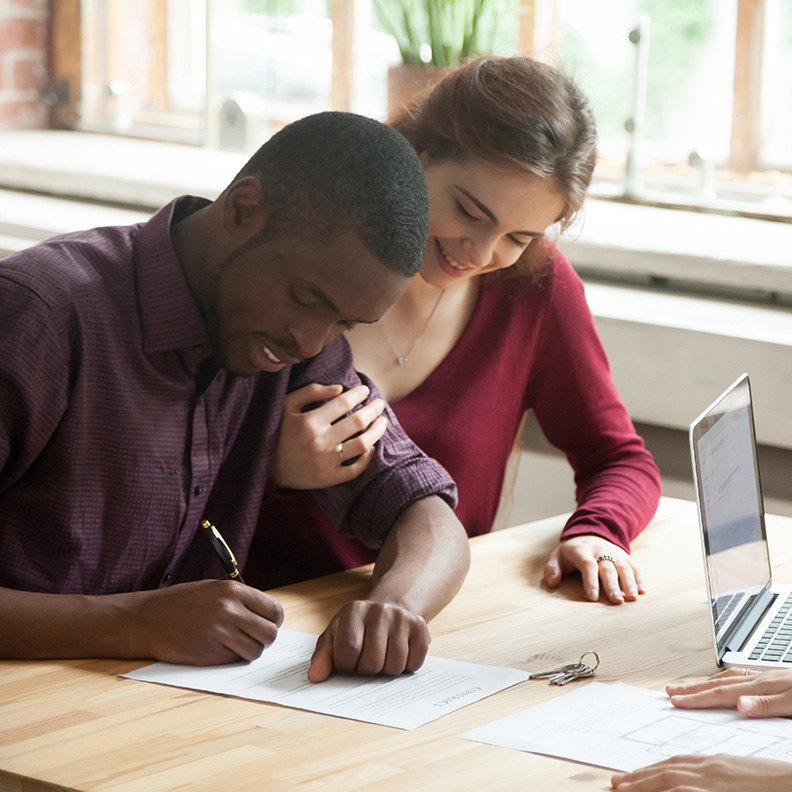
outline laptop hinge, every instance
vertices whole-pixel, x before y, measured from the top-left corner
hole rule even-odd
[[[726,643],[726,650],[737,652],[741,650],[752,633],[774,601],[777,595],[772,592],[768,585],[756,598]]]

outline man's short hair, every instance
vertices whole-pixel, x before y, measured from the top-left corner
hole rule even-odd
[[[369,251],[388,268],[410,278],[417,273],[424,254],[428,232],[428,198],[422,166],[412,147],[400,133],[375,120],[351,113],[325,112],[305,117],[285,127],[262,145],[233,181],[253,175],[260,180],[268,220],[258,241],[262,242],[288,234],[326,243],[344,232],[354,232]]]

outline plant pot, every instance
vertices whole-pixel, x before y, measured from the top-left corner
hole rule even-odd
[[[453,69],[449,67],[440,67],[428,65],[417,66],[407,65],[391,66],[388,71],[388,118],[390,119],[407,107],[419,96],[427,92],[444,76]]]

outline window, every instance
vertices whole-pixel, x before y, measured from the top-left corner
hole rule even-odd
[[[83,0],[81,25],[83,58],[80,129],[178,140],[237,150],[249,149],[283,125],[305,115],[333,107],[379,116],[385,113],[387,67],[399,59],[394,39],[370,25],[370,4],[354,0],[102,0]],[[352,54],[358,66],[352,74]]]
[[[205,62],[203,47],[196,44],[203,36],[203,15],[197,11],[203,4],[198,0],[82,0],[80,9],[81,49],[81,94],[79,127],[87,130],[198,142],[202,86],[204,80]]]
[[[760,152],[760,161],[765,167],[792,170],[792,0],[772,0],[767,7],[767,13],[764,26],[766,30],[762,74],[768,77],[762,81],[762,138]]]
[[[582,0],[555,0],[554,52],[577,79],[592,100],[601,135],[602,162],[597,172],[602,194],[627,192],[637,199],[660,203],[691,203],[762,216],[789,216],[792,212],[792,69],[792,0],[613,0],[604,16],[601,6]]]
[[[498,51],[506,54],[520,50],[562,64],[590,95],[601,134],[601,158],[594,193],[665,205],[694,203],[709,209],[788,220],[792,212],[792,0],[610,0],[606,8],[589,0],[504,0]],[[158,138],[249,151],[280,126],[305,114],[324,109],[348,109],[383,119],[387,110],[387,69],[400,61],[395,40],[384,32],[369,0],[81,0],[82,65],[78,128]]]

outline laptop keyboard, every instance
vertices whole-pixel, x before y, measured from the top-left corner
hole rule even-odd
[[[789,594],[772,620],[764,634],[756,645],[750,657],[751,661],[758,659],[788,664],[792,664],[792,595]]]

